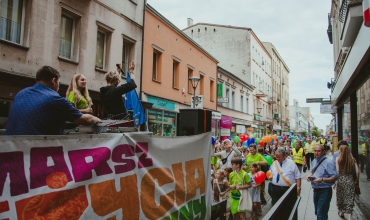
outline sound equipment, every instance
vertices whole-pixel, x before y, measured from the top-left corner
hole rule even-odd
[[[203,109],[180,109],[180,115],[178,131],[177,136],[187,136],[200,134],[204,133],[209,132],[211,131],[212,119],[212,111]]]
[[[68,130],[63,133],[68,134],[78,134],[87,133],[91,134],[91,133],[95,134],[104,133],[114,133],[133,132],[138,130],[134,127],[134,121],[132,120],[129,121],[125,120],[101,120],[103,121],[92,126],[87,126],[79,125],[81,126],[76,126],[72,129]]]

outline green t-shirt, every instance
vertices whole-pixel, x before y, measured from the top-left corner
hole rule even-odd
[[[250,178],[248,174],[243,170],[240,170],[238,174],[234,171],[230,173],[229,178],[229,184],[231,185],[242,186],[243,184],[243,175],[244,177],[245,182],[247,185],[250,181]],[[235,193],[239,193],[239,190],[231,190],[231,192]]]
[[[75,92],[71,91],[68,96],[68,99],[72,104],[73,105],[78,109],[85,109],[89,107],[88,104],[87,100],[82,96],[81,95],[81,99],[76,103],[76,107],[74,103],[75,96],[74,98],[74,93]]]
[[[250,173],[250,166],[252,163],[261,162],[267,162],[263,156],[261,154],[257,153],[254,156],[250,154],[248,154],[245,160],[245,165],[247,165],[247,173]],[[259,170],[261,170],[260,164],[259,166],[258,164]]]

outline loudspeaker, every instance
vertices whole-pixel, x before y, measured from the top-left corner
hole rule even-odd
[[[203,109],[180,109],[179,124],[177,136],[187,136],[200,134],[204,133],[212,131],[211,130],[212,111]]]

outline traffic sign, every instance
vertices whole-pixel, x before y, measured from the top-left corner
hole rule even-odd
[[[229,98],[217,98],[217,102],[224,103],[228,103],[229,102]]]

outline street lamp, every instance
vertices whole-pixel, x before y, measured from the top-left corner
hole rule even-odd
[[[192,84],[193,90],[194,90],[193,97],[193,108],[195,108],[195,91],[197,87],[199,82],[201,79],[197,76],[191,76],[193,77],[189,78],[189,80]]]
[[[262,108],[260,104],[257,104],[257,108],[256,108],[259,115],[261,112]],[[261,136],[261,132],[259,127],[258,129],[259,133],[259,136]],[[260,120],[259,119],[259,121],[260,121]],[[260,126],[260,123],[259,124]]]

